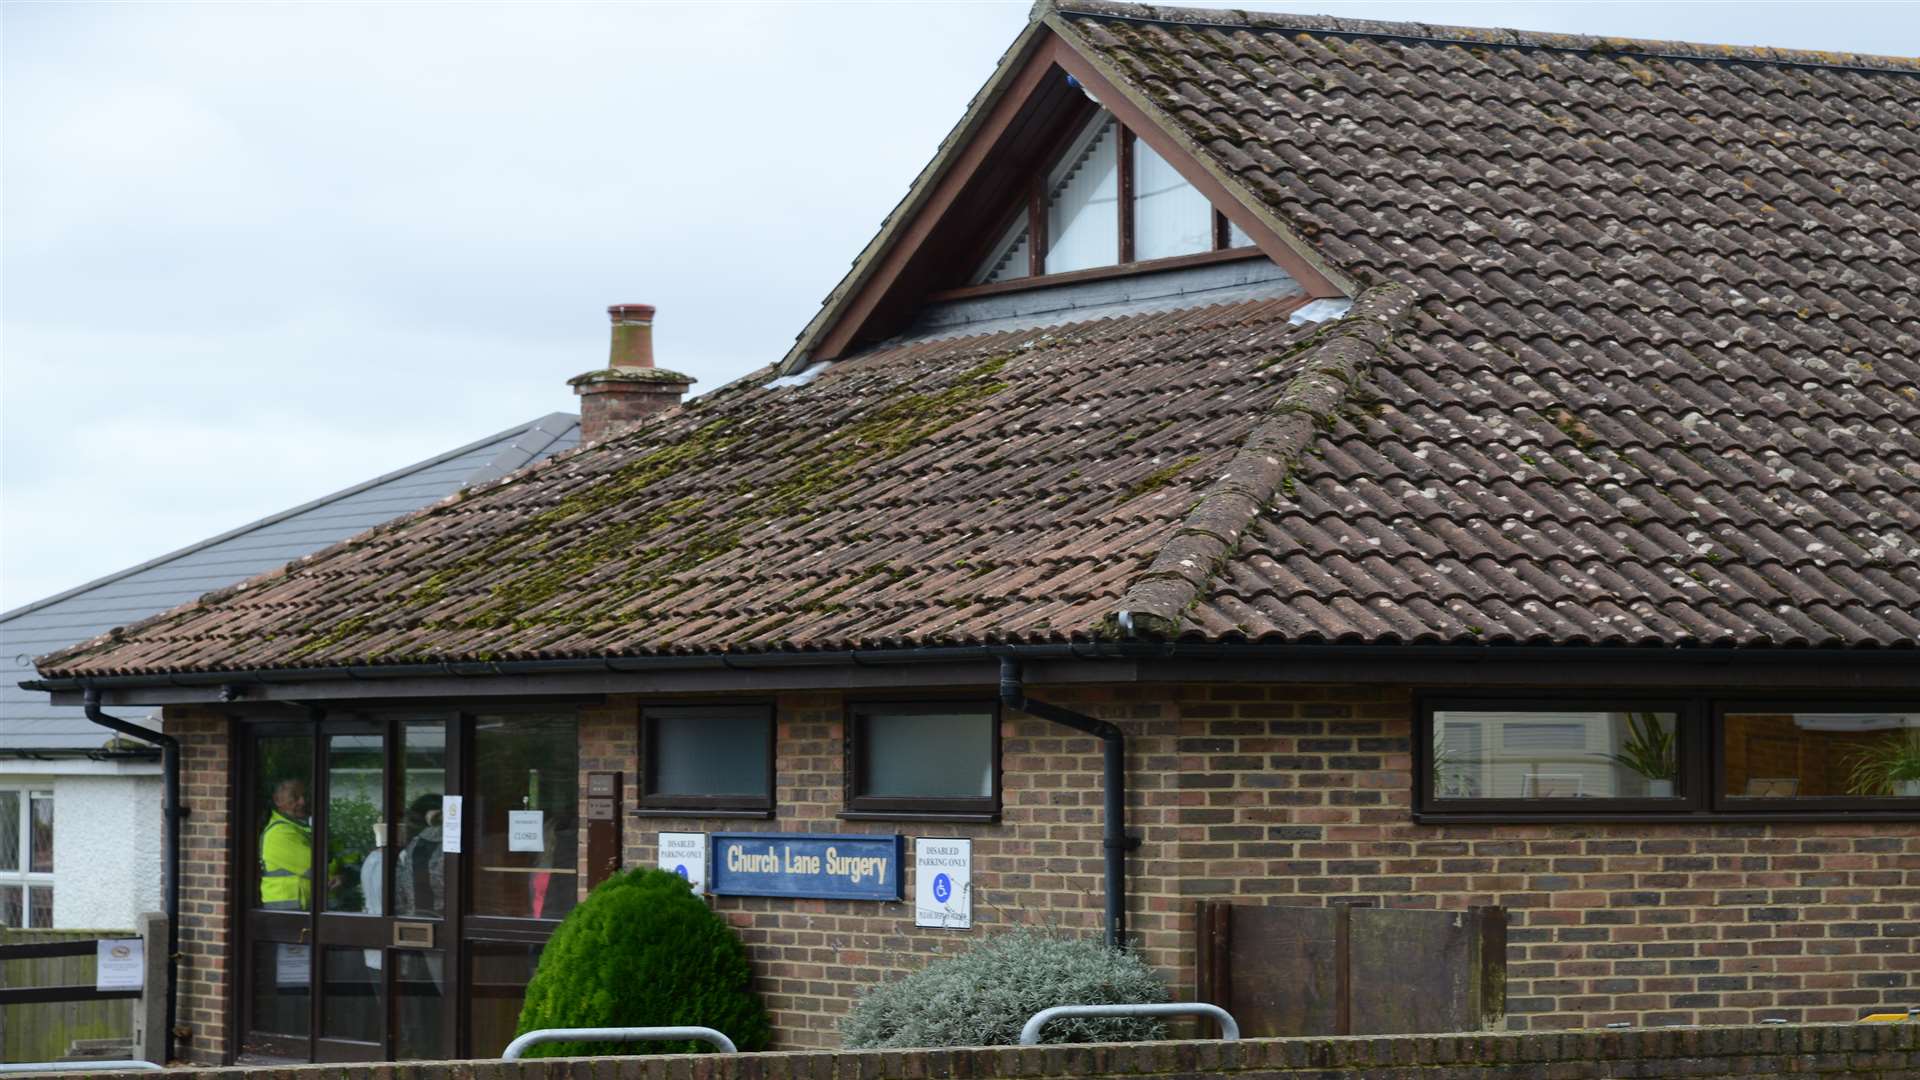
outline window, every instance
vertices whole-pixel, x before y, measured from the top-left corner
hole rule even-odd
[[[1027,278],[1254,247],[1251,238],[1222,215],[1172,165],[1104,110],[1098,110],[1074,132],[1044,171],[1037,175],[1023,206],[1015,208],[993,247],[967,280],[969,285],[991,285]],[[1034,251],[1035,236],[1045,243]]]
[[[1908,800],[1920,810],[1920,712],[1873,712],[1803,711],[1789,706],[1729,707],[1720,716],[1722,770],[1719,792],[1729,802],[1751,800],[1783,801],[1787,805],[1816,805],[1816,801],[1877,799]]]
[[[0,789],[0,925],[12,928],[49,928],[53,927],[54,871],[54,793],[43,790]]]
[[[1832,702],[1746,704],[1699,697],[1681,700],[1584,699],[1573,695],[1561,700],[1431,700],[1421,710],[1419,806],[1424,815],[1551,815],[1796,813],[1920,812],[1920,710],[1876,707],[1852,711]]]
[[[857,703],[850,709],[848,816],[932,815],[989,818],[998,812],[1000,793],[998,719],[994,706],[957,703],[884,704]]]
[[[642,810],[691,813],[741,812],[767,816],[772,810],[774,724],[772,710],[764,706],[651,707],[642,711],[643,781],[640,803]]]
[[[1670,800],[1678,795],[1676,754],[1679,713],[1657,708],[1589,712],[1523,708],[1510,710],[1442,708],[1434,710],[1430,788],[1436,801],[1488,802]]]

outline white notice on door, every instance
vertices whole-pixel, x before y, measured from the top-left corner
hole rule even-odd
[[[444,795],[442,799],[442,852],[448,854],[458,854],[462,852],[463,818],[462,805],[463,797],[455,795]]]
[[[125,939],[105,939],[97,941],[96,990],[141,990],[144,982],[144,942],[137,938]]]
[[[544,812],[537,810],[514,810],[508,812],[509,851],[539,853],[545,851],[543,824]]]
[[[673,833],[663,832],[658,835],[658,868],[678,875],[687,880],[696,896],[704,893],[704,880],[706,864],[707,835],[703,833]]]
[[[277,986],[285,987],[307,987],[311,977],[311,947],[306,945],[281,943],[276,945],[276,959],[275,974]]]

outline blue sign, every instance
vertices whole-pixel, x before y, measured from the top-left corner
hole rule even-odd
[[[932,883],[932,889],[934,897],[938,902],[945,903],[950,899],[952,892],[951,880],[944,872],[936,875]]]
[[[711,859],[708,874],[708,892],[718,895],[874,900],[885,901],[902,899],[904,839],[901,835],[772,833],[716,833],[711,835]]]

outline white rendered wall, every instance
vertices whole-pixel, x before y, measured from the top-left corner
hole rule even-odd
[[[55,795],[55,926],[59,928],[136,929],[139,913],[162,910],[163,782],[157,766],[140,770],[88,775],[59,775],[52,778]]]

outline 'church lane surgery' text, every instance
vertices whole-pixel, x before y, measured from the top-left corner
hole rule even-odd
[[[823,875],[858,884],[869,879],[882,884],[887,882],[889,857],[881,856],[840,856],[835,846],[829,846],[820,854],[797,851],[785,846],[777,849],[770,844],[764,852],[747,850],[741,846],[728,844],[725,853],[726,867],[729,871],[757,874],[780,874],[815,877]]]

